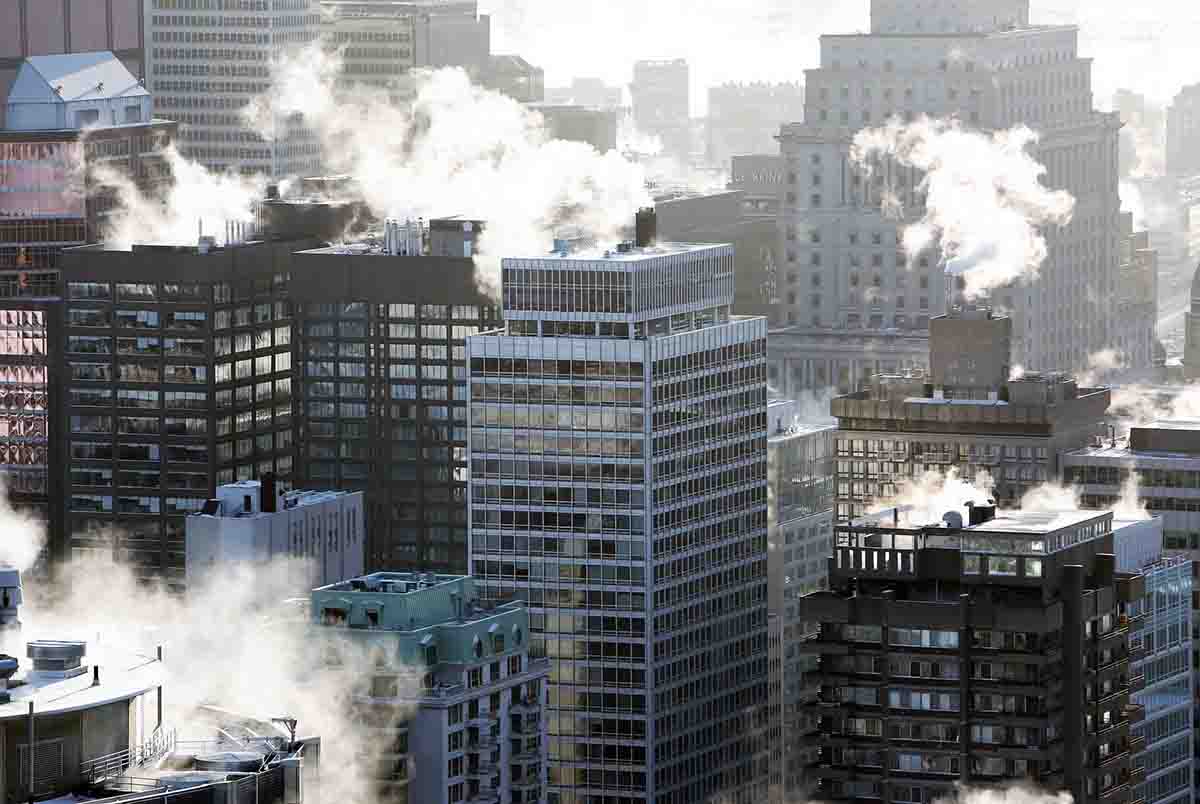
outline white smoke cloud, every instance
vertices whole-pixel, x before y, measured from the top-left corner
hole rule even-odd
[[[1086,370],[1079,374],[1076,379],[1079,387],[1087,388],[1098,387],[1105,377],[1125,367],[1125,362],[1121,353],[1111,347],[1089,355]]]
[[[412,74],[413,102],[397,107],[368,89],[349,93],[334,89],[339,60],[312,47],[278,64],[270,89],[247,108],[247,119],[263,136],[271,137],[275,121],[299,113],[318,136],[324,148],[327,172],[352,175],[366,203],[378,217],[421,218],[458,215],[487,222],[481,242],[482,285],[493,294],[499,288],[498,258],[549,252],[555,230],[576,226],[599,240],[616,239],[619,231],[630,225],[637,209],[650,203],[643,169],[615,152],[600,154],[587,144],[550,139],[539,116],[506,96],[475,86],[459,68]]]
[[[1026,784],[1018,783],[1000,787],[980,787],[958,786],[953,795],[945,798],[938,799],[934,804],[1073,804],[1073,797],[1066,791],[1052,792]]]
[[[250,225],[255,219],[255,204],[264,197],[265,179],[208,171],[201,165],[183,157],[173,145],[163,155],[174,180],[161,199],[146,197],[128,176],[101,161],[93,166],[93,179],[107,191],[114,193],[119,203],[105,221],[104,239],[119,248],[127,249],[135,243],[195,245],[201,233],[214,237],[219,245],[225,245],[226,223],[237,222]]]
[[[0,478],[0,534],[0,566],[14,567],[24,573],[38,567],[46,541],[46,534],[44,524],[26,512],[14,509],[9,501],[6,485]]]
[[[924,172],[919,191],[925,196],[922,218],[904,231],[904,248],[910,257],[940,244],[947,271],[965,277],[965,296],[971,300],[1017,280],[1035,278],[1047,256],[1047,246],[1039,228],[1050,225],[1067,225],[1073,215],[1074,199],[1068,192],[1048,190],[1040,181],[1046,170],[1026,150],[1038,140],[1034,132],[1023,126],[989,134],[967,130],[957,122],[924,118],[912,123],[893,122],[881,128],[864,129],[855,136],[850,157],[867,171],[876,159],[889,159]]]
[[[190,588],[185,599],[139,583],[129,568],[108,560],[75,561],[61,568],[53,585],[39,586],[26,579],[20,639],[76,639],[88,641],[88,662],[100,665],[102,681],[106,666],[117,667],[130,653],[153,657],[158,646],[164,648],[164,720],[183,739],[205,738],[210,725],[197,708],[211,706],[264,721],[287,715],[298,719],[298,736],[318,736],[322,739],[320,772],[324,792],[350,804],[376,804],[377,799],[368,779],[374,774],[373,762],[389,750],[386,739],[363,724],[352,699],[368,690],[378,656],[345,632],[312,625],[283,613],[282,602],[295,593],[293,578],[308,571],[287,561],[229,568],[209,585]],[[408,668],[398,668],[402,695],[418,689],[418,676]]]
[[[892,507],[909,508],[909,522],[924,524],[939,522],[948,511],[958,511],[966,517],[966,503],[971,502],[977,505],[983,505],[994,498],[994,480],[986,472],[980,471],[971,482],[966,480],[958,468],[953,467],[944,473],[934,470],[930,470],[913,479],[900,482],[895,496],[875,503],[872,507],[878,510]]]

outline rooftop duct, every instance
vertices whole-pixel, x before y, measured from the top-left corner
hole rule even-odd
[[[51,640],[35,640],[27,643],[27,655],[33,662],[33,672],[65,678],[69,678],[86,673],[86,667],[81,663],[86,652],[86,643],[81,641]]]

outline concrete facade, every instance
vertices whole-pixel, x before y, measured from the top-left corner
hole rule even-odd
[[[942,474],[955,467],[970,481],[979,472],[986,472],[995,483],[995,492],[1003,504],[1015,505],[1026,491],[1057,476],[1061,453],[1084,445],[1102,430],[1111,395],[1107,388],[1078,388],[1074,379],[1064,375],[1026,375],[987,389],[976,383],[965,387],[936,384],[935,377],[912,371],[907,375],[876,376],[867,390],[833,399],[831,408],[839,423],[836,450],[837,459],[836,521],[847,521],[867,513],[872,502],[894,498],[902,484],[933,470]],[[948,318],[967,316],[967,320],[940,322],[933,329],[937,336],[956,340],[965,333],[983,349],[978,368],[969,368],[964,376],[980,382],[1004,375],[1001,354],[1009,327],[1008,319],[970,311],[951,314]],[[939,357],[942,379],[952,379],[963,371],[963,353],[954,342],[930,350]]]
[[[334,636],[375,653],[376,670],[358,701],[364,714],[364,726],[376,733],[381,750],[375,780],[380,799],[401,804],[546,804],[546,719],[544,715],[548,661],[530,655],[530,615],[519,601],[498,605],[482,600],[472,577],[415,573],[375,573],[311,591],[312,622]]]
[[[1142,345],[1141,330],[1153,331],[1154,318],[1123,320],[1116,304],[1120,239],[1117,158],[1118,116],[1092,110],[1090,62],[1078,56],[1075,27],[1029,25],[1027,3],[917,3],[912,0],[880,0],[872,5],[872,33],[821,37],[821,67],[807,72],[804,124],[784,126],[780,141],[788,172],[779,232],[789,257],[782,271],[790,278],[783,291],[796,291],[793,303],[782,302],[779,321],[820,330],[926,330],[929,318],[942,312],[946,296],[939,255],[931,251],[909,258],[897,237],[898,228],[922,216],[917,190],[922,177],[892,163],[879,166],[873,181],[865,181],[847,157],[855,132],[896,118],[912,121],[923,115],[958,118],[964,125],[989,131],[1024,123],[1042,135],[1033,156],[1047,167],[1046,186],[1067,188],[1077,200],[1072,224],[1048,233],[1049,256],[1035,284],[994,291],[990,302],[1013,316],[1013,363],[1035,368],[1085,366],[1090,355],[1123,340]],[[880,213],[884,192],[902,202],[906,217],[899,222]],[[1137,352],[1126,359],[1134,367],[1150,362],[1153,355]]]
[[[366,541],[363,492],[280,491],[273,501],[262,498],[275,492],[274,481],[244,481],[221,486],[208,508],[185,519],[186,539],[185,580],[190,589],[212,582],[230,570],[250,571],[278,559],[293,559],[286,565],[290,581],[297,594],[363,574]]]
[[[1147,743],[1131,731],[1147,717],[1147,706],[1130,701],[1140,681],[1130,677],[1133,664],[1147,655],[1134,631],[1144,620],[1145,577],[1139,573],[1116,569],[1112,514],[1094,511],[1020,512],[978,508],[948,511],[942,521],[929,521],[926,514],[898,508],[836,528],[829,589],[802,599],[805,617],[822,625],[806,648],[820,657],[819,694],[810,707],[815,757],[808,767],[816,798],[853,801],[928,802],[952,793],[957,784],[988,785],[1024,780],[1053,791],[1068,791],[1078,802],[1133,802],[1150,773],[1143,751]]]

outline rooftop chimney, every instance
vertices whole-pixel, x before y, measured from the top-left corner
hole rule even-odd
[[[265,472],[261,479],[261,491],[260,510],[264,513],[273,513],[277,511],[276,475],[272,472]]]
[[[635,243],[637,248],[644,248],[654,245],[657,240],[657,215],[654,207],[646,207],[637,211],[635,219]]]

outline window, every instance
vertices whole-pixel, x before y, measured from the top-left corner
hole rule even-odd
[[[988,572],[990,575],[1013,576],[1017,575],[1017,559],[1014,557],[1000,557],[994,556],[988,558]]]

